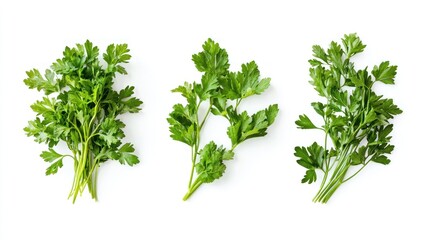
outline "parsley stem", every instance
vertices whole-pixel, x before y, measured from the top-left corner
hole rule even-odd
[[[198,117],[197,115],[197,120],[196,124],[197,128],[196,135],[196,143],[191,147],[192,151],[192,165],[189,183],[188,184],[188,189],[190,189],[192,184],[194,172],[195,172],[195,166],[196,160],[198,153],[200,141],[200,133],[211,110],[213,104],[211,102],[204,116],[203,121],[199,125]],[[197,112],[198,112],[201,101],[197,106]]]
[[[189,183],[188,184],[188,189],[190,189],[192,184],[194,172],[195,172],[195,167],[196,159],[198,152],[200,141],[200,132],[205,120],[205,118],[201,125],[199,124],[198,115],[198,113],[196,116],[196,121],[195,125],[194,125],[196,129],[194,137],[195,137],[195,143],[191,146],[192,152],[191,161],[192,159],[192,165]],[[197,105],[196,109],[197,114],[198,112],[199,108],[202,102],[201,99]],[[209,112],[207,112],[206,117],[208,113]]]
[[[358,145],[352,146],[348,145],[340,151],[341,153],[337,159],[337,165],[327,185],[326,186],[322,185],[321,186],[313,201],[318,202],[326,203],[333,194],[338,188],[341,184],[345,182],[344,179],[351,165],[350,160],[350,155],[357,149]]]
[[[330,159],[327,159],[327,142],[328,132],[325,132],[324,143],[324,158],[325,168],[326,168],[324,172],[324,176],[322,181],[320,189],[322,189],[325,184],[326,181],[328,176],[329,171]],[[320,190],[319,191],[316,195],[317,196],[319,194]]]
[[[98,170],[98,165],[95,169],[94,178],[92,182],[94,186],[93,189],[95,198],[94,196],[94,199],[96,201],[98,200],[97,193],[97,186]]]
[[[196,153],[195,148],[195,146],[192,146],[191,149],[191,153],[192,165],[190,177],[189,181],[188,188],[191,188],[193,177],[195,166],[196,156],[195,151]]]
[[[90,181],[93,176],[94,170],[95,172],[97,168],[98,169],[99,164],[98,163],[98,159],[93,159],[95,160],[91,160],[93,161],[92,166],[89,172],[88,171],[88,175],[86,179],[83,183],[84,184],[88,184],[89,181],[89,179]]]
[[[242,100],[242,98],[240,98],[236,100],[235,111],[237,111],[237,109],[240,104]]]
[[[73,196],[73,203],[74,203],[80,191],[81,194],[86,186],[84,174],[86,163],[87,165],[87,160],[89,152],[89,142],[87,141],[86,140],[84,144],[82,144],[82,149],[80,157],[77,168],[75,169],[75,173],[74,180],[71,191],[69,195],[69,198]]]
[[[186,201],[197,189],[201,186],[203,182],[198,178],[197,178],[183,198],[183,201]]]
[[[352,175],[343,181],[343,183],[346,182],[355,176],[362,170],[367,166],[370,161],[369,161],[365,163],[364,163],[362,167]]]
[[[213,105],[211,102],[206,113],[203,119],[203,120],[199,126],[199,127],[201,130],[208,116],[211,111],[212,105]]]

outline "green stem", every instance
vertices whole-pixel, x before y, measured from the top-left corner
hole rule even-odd
[[[337,159],[337,165],[331,177],[331,179],[335,179],[342,170],[347,164],[348,160],[347,162],[348,157],[347,159],[349,148],[349,146],[346,146],[341,152],[340,150],[340,154]]]
[[[92,182],[93,184],[93,191],[94,189],[93,199],[96,201],[98,201],[97,192],[97,183],[98,171],[98,167],[96,167],[94,177]]]
[[[195,170],[196,158],[197,158],[200,142],[200,134],[201,130],[203,127],[208,116],[211,111],[212,103],[210,103],[210,105],[208,108],[207,112],[206,112],[202,121],[201,124],[199,123],[198,114],[196,118],[197,120],[195,126],[196,124],[196,133],[195,138],[196,140],[194,145],[192,147],[191,145],[192,153],[191,157],[192,163],[191,172],[189,181],[188,186],[188,188],[191,188],[192,183]],[[200,101],[197,106],[196,112],[198,113],[199,108],[201,103],[201,101]]]
[[[320,188],[319,192],[318,193],[313,199],[314,202],[319,202],[326,203],[338,188],[343,182],[341,181],[343,180],[346,173],[347,173],[348,167],[344,167],[340,172],[339,176],[335,178],[331,178],[326,186]]]
[[[350,144],[342,150],[337,158],[337,164],[335,169],[327,184],[323,183],[319,189],[319,190],[313,199],[314,202],[321,202],[326,203],[339,186],[343,183],[342,181],[350,166],[349,160],[350,150]],[[325,172],[324,180],[328,176],[329,172]],[[356,147],[353,147],[351,152],[353,152]]]
[[[328,202],[330,198],[335,192],[338,188],[343,182],[342,181],[338,181],[334,183],[325,194],[321,196],[318,200],[319,202],[326,203]]]
[[[203,119],[203,120],[199,126],[199,127],[201,130],[208,116],[211,111],[212,105],[212,104],[211,102],[206,113]]]
[[[199,178],[197,178],[183,198],[183,201],[186,201],[203,183]]]
[[[94,181],[96,180],[96,176],[93,175],[94,171],[97,173],[98,167],[98,160],[96,157],[94,160],[93,158],[91,165],[93,166],[90,169],[90,170],[87,175],[88,175],[86,179],[82,184],[83,185],[89,184],[87,185],[92,187],[90,191],[92,196],[96,195],[96,192],[93,192],[94,186]],[[90,182],[90,184],[87,183]]]
[[[82,146],[81,156],[79,160],[78,166],[75,172],[74,179],[73,187],[69,196],[69,197],[73,196],[73,202],[74,204],[78,194],[83,186],[82,185],[82,180],[85,168],[87,158],[88,154],[88,142],[85,142]]]
[[[241,103],[241,99],[237,99],[236,102],[234,110],[237,111],[237,109],[240,103]]]
[[[72,186],[70,191],[68,197],[69,198],[73,195],[75,187],[76,187],[76,175],[75,173],[73,180]],[[74,171],[76,174],[77,169],[79,165],[78,166],[79,161],[77,160],[76,159],[74,166]]]
[[[316,194],[316,196],[318,196],[325,185],[326,181],[327,180],[330,168],[330,161],[331,160],[327,159],[327,155],[326,151],[327,147],[327,138],[328,134],[329,133],[325,132],[324,147],[325,151],[324,156],[325,167],[324,176],[322,182],[318,191]]]
[[[327,159],[327,141],[328,133],[329,132],[325,131],[324,144],[324,162],[326,163],[325,166],[325,173],[328,173],[329,172],[330,164],[330,159]]]
[[[365,168],[370,161],[369,161],[365,163],[364,163],[362,167],[352,175],[343,181],[343,183],[346,182],[358,174],[361,170]]]
[[[98,113],[99,101],[98,101],[95,106],[94,111],[94,113],[89,123],[89,126],[88,131],[92,130],[90,128],[95,120],[97,115],[98,115]]]
[[[188,188],[191,188],[193,177],[195,169],[196,156],[196,152],[195,147],[197,146],[192,146],[191,148],[192,154],[191,152],[192,165],[190,177],[188,185]]]
[[[72,195],[73,197],[74,192],[77,187],[77,173],[80,168],[80,165],[82,158],[83,149],[84,147],[82,143],[82,150],[80,152],[79,156],[79,160],[75,161],[74,168],[74,172],[75,172],[73,180],[73,183],[68,197],[69,199]]]
[[[69,121],[70,123],[76,130],[80,139],[81,145],[81,149],[79,152],[79,147],[77,146],[73,153],[75,161],[74,168],[75,172],[72,187],[70,192],[68,198],[72,198],[74,204],[79,193],[82,194],[87,185],[90,193],[93,199],[97,200],[96,185],[97,172],[98,164],[98,159],[94,159],[91,154],[90,147],[90,142],[93,137],[97,135],[96,131],[100,125],[99,123],[93,130],[93,126],[97,123],[97,118],[100,101],[97,101],[95,105],[92,117],[87,123],[83,124],[79,128],[76,123],[77,122]],[[76,158],[76,153],[79,153],[79,159]]]

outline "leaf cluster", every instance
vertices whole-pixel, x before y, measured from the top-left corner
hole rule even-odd
[[[129,86],[119,91],[113,90],[113,85],[116,74],[128,74],[122,64],[128,63],[131,57],[127,44],[109,45],[103,56],[105,64],[99,61],[99,48],[87,40],[84,44],[77,44],[74,48],[66,47],[61,58],[56,60],[43,76],[38,69],[27,70],[27,77],[23,82],[31,89],[36,89],[43,92],[45,96],[30,106],[36,114],[36,118],[30,121],[24,129],[28,136],[34,137],[36,142],[48,144],[49,150],[42,152],[41,157],[51,164],[46,171],[47,175],[56,173],[63,166],[62,162],[65,157],[71,157],[74,161],[76,171],[86,169],[85,178],[90,176],[98,165],[110,159],[117,160],[123,164],[133,165],[139,162],[138,157],[134,153],[133,145],[129,143],[122,144],[122,140],[125,136],[123,129],[126,125],[117,118],[120,114],[140,112],[142,101],[133,96],[135,87]],[[65,142],[70,150],[71,154],[59,154],[53,148],[60,142]]]
[[[356,69],[351,59],[357,54],[363,52],[366,46],[355,33],[344,36],[341,43],[331,42],[328,48],[324,49],[318,45],[313,46],[313,53],[314,59],[308,60],[311,65],[310,72],[311,84],[321,97],[325,99],[324,103],[320,102],[311,103],[315,112],[323,118],[323,126],[316,126],[307,115],[300,115],[296,123],[299,129],[318,129],[324,131],[326,136],[330,138],[332,147],[328,147],[326,140],[323,147],[314,142],[310,147],[295,147],[295,155],[299,158],[298,163],[308,170],[302,181],[310,183],[316,181],[316,169],[321,170],[326,176],[332,168],[338,182],[348,181],[344,177],[349,166],[356,165],[366,166],[370,161],[387,165],[390,161],[387,155],[391,153],[394,147],[390,142],[393,126],[390,122],[394,116],[403,112],[394,103],[392,99],[386,98],[375,93],[373,88],[376,83],[393,85],[398,66],[392,65],[387,60],[375,66],[370,71],[367,67],[363,69]]]
[[[221,177],[225,169],[223,160],[232,159],[235,147],[246,140],[251,138],[265,136],[268,128],[273,123],[278,112],[278,105],[274,104],[253,114],[244,111],[240,112],[238,107],[243,99],[263,93],[270,86],[270,78],[261,78],[257,64],[253,61],[242,65],[240,72],[231,72],[227,52],[210,38],[203,45],[203,51],[191,57],[198,71],[202,72],[201,82],[185,83],[171,91],[179,93],[187,100],[186,104],[178,104],[174,105],[168,119],[172,139],[179,141],[191,146],[193,153],[193,167],[195,164],[198,175],[197,181],[210,182]],[[227,130],[227,134],[231,142],[231,150],[225,150],[222,146],[218,147],[212,141],[199,151],[200,133],[209,114],[225,118],[230,124]],[[199,120],[200,107],[203,102],[208,102],[209,106],[207,111],[203,114],[204,118]],[[198,164],[196,161],[197,155],[201,156]]]

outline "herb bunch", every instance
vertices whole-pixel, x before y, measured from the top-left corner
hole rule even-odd
[[[324,132],[324,141],[322,146],[315,142],[310,147],[295,147],[295,156],[299,158],[296,162],[307,170],[302,182],[311,184],[317,180],[316,170],[320,170],[323,175],[321,187],[312,201],[326,203],[340,186],[355,176],[371,162],[388,165],[390,161],[387,156],[395,148],[390,143],[393,126],[389,121],[402,112],[393,102],[393,100],[376,94],[373,89],[374,83],[393,84],[397,69],[387,61],[375,66],[370,73],[367,68],[356,70],[351,58],[365,49],[364,45],[356,34],[348,34],[342,40],[342,45],[332,41],[327,51],[317,45],[313,46],[313,55],[315,59],[309,60],[311,81],[310,82],[321,97],[325,98],[325,102],[315,102],[311,104],[318,115],[323,118],[323,125],[318,127],[305,115],[300,115],[296,123],[299,129],[317,129]],[[352,166],[357,166],[352,173],[348,172]],[[328,147],[328,136],[331,142]]]
[[[48,144],[49,149],[40,155],[44,160],[50,164],[46,171],[46,175],[55,174],[63,165],[63,160],[69,157],[74,163],[74,178],[69,197],[75,202],[77,196],[82,193],[87,186],[92,198],[97,200],[97,175],[100,164],[110,159],[118,161],[122,164],[134,165],[140,162],[138,157],[133,154],[135,150],[131,143],[122,144],[122,140],[125,136],[123,129],[126,125],[117,118],[120,114],[139,112],[142,101],[133,96],[135,87],[129,86],[117,92],[112,88],[116,74],[128,74],[122,64],[127,63],[131,57],[127,44],[109,45],[103,56],[106,66],[105,68],[99,61],[99,49],[88,40],[83,44],[78,44],[73,48],[66,47],[63,53],[63,58],[55,61],[50,68],[46,70],[44,76],[36,69],[27,72],[28,78],[23,81],[29,88],[44,92],[45,96],[30,106],[36,114],[36,118],[28,123],[28,126],[24,129],[28,136],[33,136],[36,142]],[[59,142],[65,142],[70,151],[69,153],[58,153],[54,148]]]
[[[247,111],[239,111],[240,104],[244,98],[263,93],[270,86],[270,78],[260,79],[260,73],[254,61],[242,65],[241,72],[229,72],[228,53],[210,38],[203,45],[203,51],[191,57],[198,71],[203,73],[200,83],[186,83],[171,91],[179,93],[187,100],[187,104],[177,104],[173,106],[173,110],[169,115],[168,121],[170,125],[171,138],[191,146],[191,156],[192,166],[187,193],[182,200],[187,200],[203,183],[210,183],[222,176],[226,168],[224,161],[233,159],[235,148],[243,142],[251,138],[266,136],[268,127],[274,122],[278,112],[278,105],[275,104],[250,116]],[[231,141],[231,147],[227,149],[221,145],[219,146],[212,141],[200,148],[202,130],[210,113],[225,118],[230,124],[227,130],[227,134]],[[200,108],[203,101],[208,104],[208,109]]]

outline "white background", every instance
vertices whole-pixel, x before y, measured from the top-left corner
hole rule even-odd
[[[259,1],[99,1],[2,1],[0,5],[0,240],[28,239],[250,239],[429,239],[428,154],[427,106],[428,102],[428,9],[422,1]],[[125,116],[127,140],[133,142],[142,163],[132,168],[111,161],[101,166],[98,185],[99,202],[92,201],[86,192],[74,205],[66,198],[72,182],[73,170],[69,161],[55,176],[43,176],[47,166],[38,155],[47,148],[25,136],[23,128],[35,115],[28,106],[42,97],[41,93],[27,89],[23,82],[27,70],[37,68],[43,71],[60,56],[65,46],[83,43],[87,38],[104,50],[109,43],[128,43],[133,57],[126,67],[130,75],[118,79],[118,88],[128,84],[136,86],[136,93],[144,102],[143,111]],[[377,91],[393,98],[404,111],[394,122],[393,143],[397,147],[391,156],[392,162],[387,166],[373,164],[339,189],[328,204],[315,204],[311,200],[320,182],[310,185],[299,183],[305,170],[297,164],[293,152],[294,146],[311,144],[314,140],[323,141],[316,131],[296,129],[294,122],[300,113],[315,117],[310,104],[319,98],[308,82],[308,70],[312,44],[319,44],[326,47],[331,40],[339,41],[343,34],[357,32],[368,48],[356,60],[358,66],[372,66],[386,59],[399,66],[395,86],[378,86]],[[227,170],[222,178],[209,185],[203,185],[186,203],[181,200],[186,190],[190,167],[190,150],[186,145],[170,140],[166,118],[173,104],[184,99],[169,91],[185,81],[199,80],[200,75],[191,61],[192,54],[199,52],[203,43],[210,36],[229,52],[231,70],[238,71],[241,63],[256,60],[263,77],[272,77],[272,85],[265,94],[245,100],[243,107],[254,111],[278,102],[281,110],[267,137],[248,141],[237,148],[235,160],[227,163]],[[214,140],[228,146],[224,119],[210,117],[204,130],[203,141]]]

